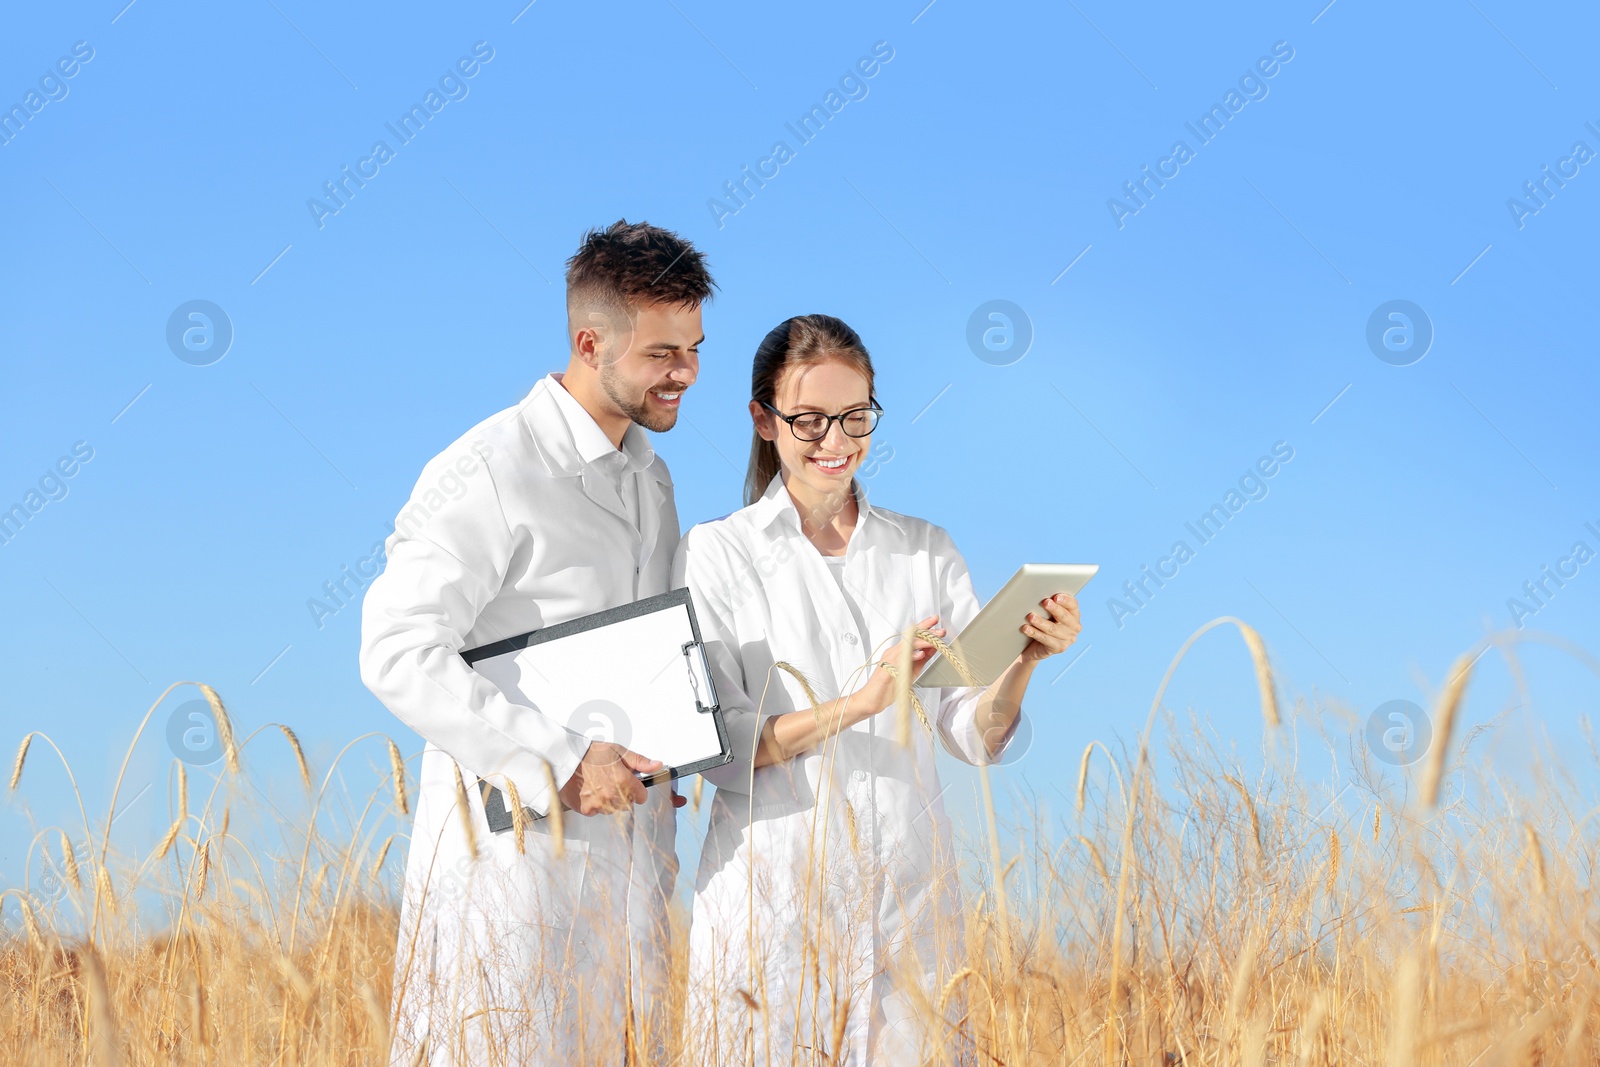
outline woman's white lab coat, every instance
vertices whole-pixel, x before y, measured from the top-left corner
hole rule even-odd
[[[626,1005],[650,1009],[664,979],[666,904],[677,872],[670,790],[651,788],[647,804],[615,817],[566,814],[564,855],[557,857],[547,820],[531,822],[523,855],[510,834],[489,833],[476,779],[514,780],[526,807],[547,811],[546,761],[557,784],[567,780],[590,739],[507,699],[459,658],[459,651],[665,591],[679,532],[670,476],[636,425],[622,441],[631,500],[619,496],[613,465],[625,462],[553,375],[539,381],[523,401],[478,425],[426,466],[388,544],[387,568],[370,586],[363,605],[362,679],[392,712],[426,740],[404,886],[394,989],[398,1013],[392,1062],[409,1065],[425,1041],[430,1064],[621,1062]],[[476,840],[475,859],[457,803],[456,767],[464,777]]]
[[[844,583],[856,598],[868,632],[861,633],[827,562],[802,533],[797,513],[779,475],[756,504],[688,531],[677,553],[672,584],[690,587],[738,761],[705,775],[717,785],[697,877],[691,934],[688,1028],[694,1062],[780,1064],[837,1056],[839,1064],[921,1063],[923,1048],[948,1047],[954,1037],[942,1024],[926,1026],[916,1007],[920,995],[937,999],[958,958],[961,914],[935,761],[934,735],[953,756],[972,764],[986,759],[975,717],[979,689],[919,689],[932,729],[913,721],[909,749],[898,744],[893,708],[786,762],[752,770],[749,757],[764,718],[811,707],[800,683],[774,664],[785,661],[806,676],[822,703],[863,686],[869,664],[912,623],[936,614],[952,636],[979,611],[965,563],[946,532],[928,522],[870,506],[857,488],[860,517],[844,555]],[[831,1047],[843,1011],[842,1049]]]

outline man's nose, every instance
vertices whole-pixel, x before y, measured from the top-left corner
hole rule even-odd
[[[698,377],[698,355],[688,354],[674,368],[670,375],[673,381],[685,387],[692,385]]]

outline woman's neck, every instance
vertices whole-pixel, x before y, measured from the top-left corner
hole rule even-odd
[[[803,532],[820,553],[827,555],[843,554],[858,520],[859,509],[853,493],[853,478],[850,485],[831,493],[818,492],[797,479],[791,479],[786,473],[782,476],[785,489],[789,494],[800,519]]]

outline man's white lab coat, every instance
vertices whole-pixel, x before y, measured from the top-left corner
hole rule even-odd
[[[783,661],[804,674],[822,703],[865,685],[869,665],[913,623],[935,614],[952,637],[980,610],[963,559],[945,530],[923,520],[870,506],[857,488],[860,516],[842,561],[844,592],[806,535],[780,474],[757,502],[727,517],[691,528],[677,552],[672,584],[689,586],[737,762],[704,773],[716,786],[696,883],[691,934],[687,1033],[696,1063],[789,1063],[914,1064],[957,1041],[942,1022],[926,1027],[918,996],[938,998],[958,963],[962,918],[935,760],[935,741],[964,763],[987,760],[975,715],[980,689],[917,689],[930,722],[911,724],[909,748],[900,745],[892,708],[789,760],[752,770],[749,757],[763,720],[811,706],[801,684],[775,664]],[[867,632],[862,633],[844,593],[855,599]],[[831,1047],[843,1011],[842,1049]],[[995,741],[1003,749],[1017,727]]]
[[[647,803],[626,814],[586,817],[566,811],[564,855],[558,856],[548,819],[530,822],[524,855],[517,852],[512,833],[489,833],[477,780],[514,781],[525,805],[543,813],[553,801],[546,782],[565,783],[583,756],[591,738],[536,711],[512,703],[458,657],[464,650],[666,591],[679,530],[670,476],[638,425],[628,427],[620,453],[552,374],[539,381],[521,403],[479,424],[427,464],[387,544],[388,565],[364,597],[360,663],[363,681],[395,715],[426,740],[404,885],[395,978],[397,1012],[392,1062],[407,1065],[425,1040],[430,1064],[621,1062],[625,1019],[654,1013],[664,980],[666,905],[677,871],[670,789],[652,786]],[[457,801],[456,767],[464,778],[476,843],[475,859]]]

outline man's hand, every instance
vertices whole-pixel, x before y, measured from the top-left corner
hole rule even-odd
[[[565,807],[582,815],[609,814],[627,810],[632,805],[646,803],[647,789],[635,772],[648,774],[662,770],[664,765],[660,761],[650,760],[619,745],[610,742],[592,741],[576,770],[559,792],[560,801]]]

